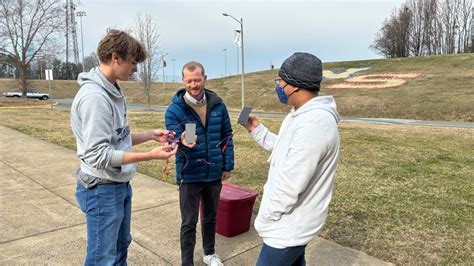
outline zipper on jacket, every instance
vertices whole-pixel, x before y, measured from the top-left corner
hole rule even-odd
[[[187,108],[195,117],[200,123],[203,128],[204,128],[205,132],[206,157],[206,162],[210,162],[209,161],[208,152],[209,151],[209,147],[208,142],[209,142],[208,133],[208,125],[211,112],[212,108],[213,108],[217,105],[223,101],[219,100],[213,101],[212,102],[208,100],[207,102],[206,113],[206,121],[205,126],[202,122],[199,116],[195,110],[190,106],[188,105],[184,99],[183,98],[183,103],[186,109]],[[210,167],[211,166],[207,163],[206,163],[207,171],[207,175],[209,175]],[[184,178],[185,177],[181,176],[180,184],[178,188],[179,191],[179,188],[183,182]],[[207,99],[211,99],[212,98],[208,96],[210,95],[206,95]]]

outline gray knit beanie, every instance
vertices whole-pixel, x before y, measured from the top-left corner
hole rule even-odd
[[[320,89],[320,84],[322,80],[322,65],[321,60],[317,57],[309,53],[300,52],[296,52],[284,61],[279,71],[279,76],[286,82],[296,87],[303,88],[308,90],[319,91]]]

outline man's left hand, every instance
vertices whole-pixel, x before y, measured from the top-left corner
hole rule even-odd
[[[229,178],[230,178],[231,174],[231,172],[223,171],[222,173],[222,177],[221,177],[223,181],[224,181]]]

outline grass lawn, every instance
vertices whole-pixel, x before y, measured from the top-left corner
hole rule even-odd
[[[439,128],[406,126],[389,126],[341,123],[339,127],[341,134],[341,157],[328,222],[320,236],[363,252],[381,259],[398,264],[471,264],[474,259],[473,255],[474,191],[473,186],[474,174],[474,129]],[[69,124],[69,111],[42,109],[16,110],[0,109],[0,124],[71,149],[76,148]],[[269,154],[257,147],[244,130],[240,130],[235,136],[236,168],[230,182],[261,191],[269,168],[266,162]],[[163,127],[163,112],[129,112],[132,132]],[[173,168],[171,177],[164,175],[161,161],[140,163],[139,171],[163,181],[174,183]],[[264,119],[263,123],[274,131],[278,131],[280,120]],[[149,150],[153,144],[138,145],[137,150]],[[255,209],[259,206],[260,194]]]

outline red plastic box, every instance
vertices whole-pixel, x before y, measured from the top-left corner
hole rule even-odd
[[[259,193],[253,190],[240,187],[239,186],[227,183],[223,183],[221,191],[219,203],[218,204],[216,232],[221,235],[228,237],[236,236],[237,235],[249,231],[254,202]]]

